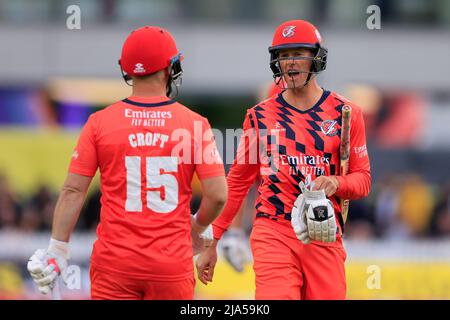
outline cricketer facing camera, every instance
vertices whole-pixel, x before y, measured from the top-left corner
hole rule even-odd
[[[317,28],[307,21],[293,20],[282,24],[276,29],[270,49],[270,66],[276,83],[283,91],[259,103],[248,110],[243,123],[244,132],[250,131],[256,134],[242,134],[236,157],[227,177],[228,197],[224,210],[213,223],[214,239],[213,245],[201,253],[196,263],[199,279],[205,283],[212,280],[214,268],[217,260],[217,243],[230,225],[249,189],[259,176],[258,196],[255,207],[256,213],[250,238],[256,282],[255,299],[346,299],[345,261],[346,255],[342,242],[345,220],[342,213],[341,200],[351,200],[367,196],[371,185],[370,166],[366,145],[364,121],[360,108],[340,95],[321,88],[314,77],[326,68],[328,51]],[[348,170],[341,169],[341,149],[349,151]],[[349,142],[346,147],[340,148],[345,131],[349,132]],[[342,109],[351,111],[350,122],[343,121]],[[248,161],[256,149],[258,161]]]

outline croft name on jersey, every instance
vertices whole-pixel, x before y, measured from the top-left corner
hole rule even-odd
[[[132,148],[133,147],[134,148],[144,146],[157,146],[157,144],[159,144],[159,148],[163,148],[166,141],[167,142],[169,138],[169,136],[164,134],[147,132],[148,133],[142,133],[130,134],[128,138],[129,138],[129,142]]]
[[[126,108],[124,112],[125,112],[125,117],[127,118],[148,119],[168,119],[172,118],[172,112],[170,111],[150,111],[144,110],[146,111],[140,110],[138,111]]]

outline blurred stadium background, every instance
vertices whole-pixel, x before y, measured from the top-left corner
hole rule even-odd
[[[275,27],[287,19],[308,19],[319,27],[329,50],[328,70],[318,79],[323,87],[340,93],[360,104],[365,114],[373,178],[372,192],[367,199],[351,202],[346,234],[348,299],[450,299],[450,61],[450,0],[263,0],[229,1],[188,0],[0,0],[0,299],[41,299],[26,272],[26,261],[35,249],[47,246],[53,210],[80,129],[91,113],[129,95],[131,89],[122,82],[117,62],[123,41],[130,31],[142,25],[161,25],[173,33],[184,56],[184,78],[178,100],[208,118],[215,129],[240,128],[246,110],[262,96],[271,80],[267,50]],[[96,179],[72,239],[73,258],[71,263],[81,266],[82,281],[80,290],[63,289],[63,296],[72,299],[89,298],[88,261],[98,219],[100,193]],[[239,275],[220,257],[213,284],[197,286],[197,299],[253,299],[254,279],[251,264]],[[368,30],[366,8],[374,3],[381,8],[381,30]],[[81,10],[81,30],[68,30],[66,25],[68,5],[78,5]],[[248,233],[251,229],[253,190],[246,204],[244,221]],[[194,181],[193,211],[198,205],[201,195],[198,182]]]

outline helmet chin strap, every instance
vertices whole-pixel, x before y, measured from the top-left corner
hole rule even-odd
[[[166,87],[166,93],[169,98],[174,98],[178,96],[179,92],[179,87],[181,86],[182,80],[182,76],[183,72],[180,61],[181,54],[179,54],[171,59],[171,63],[168,69],[168,81]],[[173,91],[173,86],[175,89],[175,94]]]
[[[292,75],[289,74],[289,72],[283,72],[281,69],[281,63],[279,55],[276,59],[277,66],[273,76],[274,78],[275,84],[279,87],[284,90],[289,89],[301,89],[308,85],[308,83],[319,73],[315,71],[314,62],[314,56],[310,59],[299,59],[302,60],[311,60],[311,64],[309,70],[310,71],[298,71],[298,73],[308,73],[306,79],[301,86],[296,86],[296,83]],[[289,87],[285,78],[286,76],[291,78],[291,80],[293,83],[293,87]],[[294,65],[296,58],[292,57],[292,62],[289,63],[292,65]],[[284,86],[282,87],[278,84],[283,81]],[[283,59],[288,61],[291,59]]]
[[[175,83],[174,79],[170,76],[169,77],[166,88],[166,93],[167,97],[171,98],[175,98],[177,97],[179,93],[178,88],[179,86]],[[175,88],[175,90],[172,89]]]
[[[301,86],[296,86],[295,80],[292,79],[292,75],[291,78],[291,79],[294,85],[292,86],[294,87],[289,87],[286,80],[284,79],[284,75],[286,74],[289,76],[287,72],[283,72],[285,73],[281,73],[281,75],[278,80],[276,78],[278,77],[274,76],[274,78],[275,84],[282,89],[286,90],[289,89],[301,89],[308,85],[309,81],[313,79],[316,74],[316,73],[311,72],[307,72],[308,74],[307,78],[306,79]],[[281,82],[283,82],[283,86],[281,88],[280,83]]]
[[[133,85],[131,81],[132,81],[131,77],[129,75],[125,74],[123,70],[121,68],[121,71],[123,79],[128,86],[132,86]]]
[[[133,80],[132,79],[128,74],[126,74],[122,68],[120,60],[118,62],[121,73],[123,79],[126,83],[128,86],[132,86],[132,83],[129,82]]]
[[[169,75],[166,87],[166,96],[173,99],[177,97],[179,93],[179,86],[180,88],[182,82],[182,78],[180,74],[176,75],[174,75],[172,68],[170,68]],[[175,90],[172,89],[175,88]]]

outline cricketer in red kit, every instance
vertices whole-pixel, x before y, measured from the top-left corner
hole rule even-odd
[[[133,95],[91,115],[83,128],[70,164],[68,176],[56,206],[50,243],[48,250],[38,250],[30,259],[28,268],[40,291],[46,294],[52,290],[57,276],[64,273],[69,257],[69,237],[77,220],[91,179],[99,168],[102,190],[100,221],[97,230],[97,239],[92,250],[90,275],[92,299],[194,299],[194,285],[193,255],[203,248],[208,237],[212,240],[212,228],[210,224],[224,206],[227,193],[223,164],[217,149],[208,120],[170,98],[173,85],[181,76],[181,58],[173,38],[169,32],[159,27],[147,26],[133,31],[125,41],[119,63],[126,81],[133,80]],[[203,197],[198,213],[192,218],[190,208],[192,194],[191,181],[195,172],[202,183]]]
[[[344,263],[347,257],[342,242],[344,223],[341,216],[340,199],[359,199],[368,195],[371,185],[370,166],[366,145],[364,121],[360,108],[340,95],[321,88],[316,82],[315,75],[326,68],[327,49],[323,48],[321,34],[311,23],[301,20],[292,20],[282,24],[276,29],[270,51],[270,65],[275,81],[283,90],[249,109],[243,123],[244,132],[255,132],[255,134],[242,135],[235,160],[227,176],[228,190],[228,199],[223,211],[213,223],[215,243],[202,253],[197,261],[198,278],[204,282],[211,281],[217,257],[216,245],[230,225],[249,189],[259,174],[261,180],[255,206],[256,214],[250,239],[256,282],[255,299],[346,299],[346,283]],[[340,152],[341,111],[344,104],[352,108],[350,137],[351,149],[348,175],[340,176]],[[314,221],[305,215],[301,221],[293,221],[294,212],[308,212],[310,207],[328,210],[323,222]],[[311,238],[308,230],[295,229],[294,223],[324,223],[325,231],[316,238]],[[259,156],[257,161],[250,161],[256,149]],[[299,184],[304,183],[311,188],[303,192]]]

